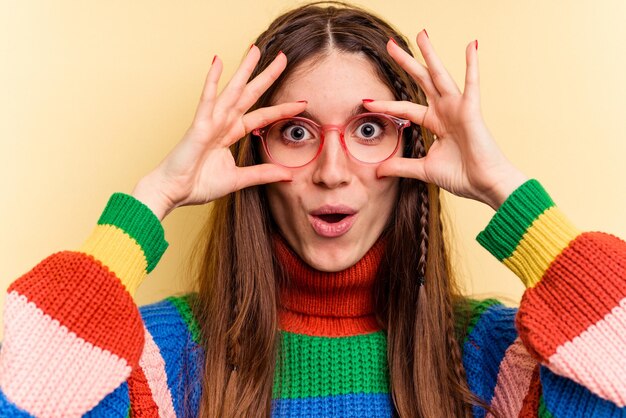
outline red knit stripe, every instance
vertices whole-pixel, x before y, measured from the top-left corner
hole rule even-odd
[[[24,296],[47,314],[81,338],[94,345],[107,350],[128,361],[129,365],[134,368],[138,363],[144,343],[144,328],[138,309],[132,298],[115,275],[91,256],[78,252],[64,251],[52,255],[43,260],[31,270],[10,285],[8,292],[15,291]]]
[[[528,391],[523,401],[523,405],[518,416],[520,418],[534,418],[538,417],[539,404],[542,391],[540,376],[540,366],[538,363],[532,375]]]
[[[356,318],[326,317],[309,316],[286,310],[281,310],[279,316],[281,330],[298,334],[303,334],[312,336],[341,337],[352,336],[366,334],[380,330],[381,328],[374,315],[370,315]]]
[[[572,340],[590,326],[596,323],[615,308],[626,294],[626,244],[618,238],[604,233],[588,232],[580,235],[556,258],[536,287],[527,290],[524,294],[516,320],[520,335],[531,353],[542,361],[547,361],[560,345]]]
[[[129,393],[131,408],[131,417],[159,417],[158,407],[154,400],[145,375],[143,371],[139,366],[133,370],[128,380]]]

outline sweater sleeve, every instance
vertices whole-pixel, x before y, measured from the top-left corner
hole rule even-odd
[[[542,366],[534,371],[534,381],[540,383],[541,401],[539,410],[546,416],[578,416],[577,410],[585,416],[600,416],[589,412],[615,414],[602,416],[626,416],[626,353],[623,348],[626,344],[626,243],[617,237],[602,232],[580,232],[561,212],[537,180],[529,180],[515,191],[498,210],[486,228],[477,237],[478,242],[519,276],[527,287],[515,317],[515,326],[526,351]]]
[[[126,382],[133,370],[137,369],[145,341],[145,328],[139,311],[132,296],[145,276],[153,270],[167,247],[162,226],[157,217],[144,204],[127,194],[115,193],[110,198],[92,234],[78,250],[57,252],[46,258],[10,285],[7,291],[4,316],[4,339],[0,353],[0,416],[79,416],[96,409],[108,416],[116,416],[112,411],[120,411],[124,417],[128,411],[128,386]]]

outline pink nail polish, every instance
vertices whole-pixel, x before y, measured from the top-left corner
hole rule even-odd
[[[300,100],[296,102],[301,103],[307,103],[308,105],[308,101],[306,100]]]
[[[251,44],[249,48],[250,51],[254,46],[254,44]]]
[[[374,101],[373,99],[363,99],[361,100],[365,103],[370,103]]]
[[[212,64],[214,64],[217,57],[217,55],[214,55],[212,62]]]
[[[475,48],[477,51],[478,47],[478,40],[475,40]]]
[[[398,45],[396,41],[393,37],[390,37],[390,39],[394,44]]]
[[[429,39],[429,36],[427,31],[424,27],[423,31],[426,35]]]

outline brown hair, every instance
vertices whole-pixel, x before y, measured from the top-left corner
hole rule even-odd
[[[200,326],[205,357],[200,417],[270,416],[275,360],[280,351],[277,310],[281,276],[275,262],[271,237],[274,230],[263,187],[251,187],[229,195],[215,202],[209,219],[202,232],[206,243],[195,248],[198,294],[192,307]],[[455,307],[462,305],[464,300],[452,276],[444,242],[438,186],[411,179],[400,179],[399,195],[395,210],[385,231],[388,246],[376,285],[376,314],[387,335],[387,354],[390,376],[390,389],[396,413],[403,417],[471,417],[471,404],[488,407],[469,391],[462,361],[460,343],[463,337],[456,332]],[[254,42],[261,49],[261,59],[252,77],[260,73],[282,49],[288,59],[288,67],[252,108],[267,107],[283,82],[300,64],[331,49],[345,53],[362,54],[370,60],[382,81],[386,83],[397,99],[427,104],[421,88],[387,55],[386,44],[391,37],[410,54],[407,40],[386,22],[366,11],[344,3],[322,2],[305,5],[279,16]],[[423,157],[432,142],[431,132],[414,125],[405,131],[403,156]],[[252,165],[260,162],[258,143],[247,136],[231,147],[238,165]]]

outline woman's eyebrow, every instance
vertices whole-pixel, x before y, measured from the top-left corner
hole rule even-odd
[[[350,113],[348,118],[350,118],[362,113],[365,113],[370,112],[362,105],[364,104],[360,104],[354,108]],[[318,121],[318,119],[311,113],[306,110],[305,110],[296,116],[310,119],[314,121]]]

